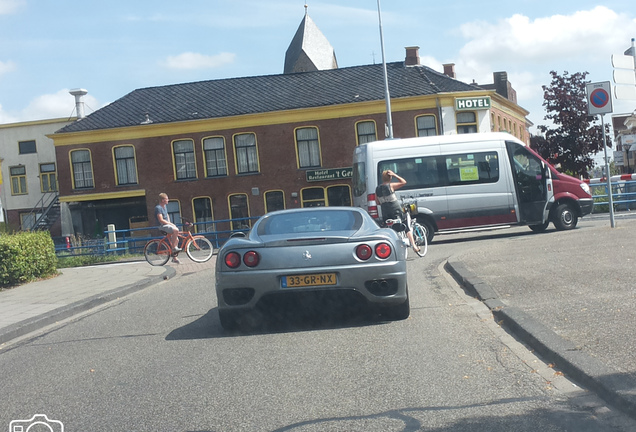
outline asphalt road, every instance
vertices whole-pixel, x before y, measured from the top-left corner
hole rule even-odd
[[[0,394],[0,426],[41,413],[62,422],[68,431],[381,431],[636,431],[636,422],[605,406],[598,398],[569,381],[498,327],[485,305],[464,293],[441,268],[448,257],[466,250],[467,241],[448,241],[441,237],[424,259],[409,259],[409,284],[412,302],[412,316],[405,321],[386,323],[353,319],[306,319],[300,310],[292,325],[252,334],[228,335],[218,325],[212,270],[171,279],[25,338],[0,350],[0,367],[3,376]],[[468,243],[485,249],[498,247],[501,237],[479,236]]]

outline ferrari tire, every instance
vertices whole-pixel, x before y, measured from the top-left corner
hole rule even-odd
[[[402,304],[388,306],[384,306],[381,311],[381,316],[385,319],[391,321],[405,320],[409,317],[410,313],[410,301],[407,292],[407,298]]]

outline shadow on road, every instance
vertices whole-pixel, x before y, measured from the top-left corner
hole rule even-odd
[[[341,307],[335,310],[331,309],[301,308],[284,304],[273,307],[260,308],[247,315],[244,324],[239,331],[228,331],[222,328],[219,321],[217,308],[210,309],[207,313],[194,321],[179,328],[175,329],[166,336],[166,340],[186,340],[244,336],[259,334],[297,332],[374,325],[381,325],[385,323],[380,315],[371,312],[361,311],[357,306]]]

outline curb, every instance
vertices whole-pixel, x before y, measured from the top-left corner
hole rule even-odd
[[[27,319],[0,329],[0,345],[9,341],[73,316],[114,300],[118,298],[126,296],[154,284],[175,276],[176,270],[171,267],[166,267],[162,275],[147,278],[141,281],[137,282],[86,298],[53,310],[41,315]]]
[[[549,362],[557,365],[559,369],[574,380],[595,393],[609,404],[620,410],[632,418],[636,419],[636,381],[633,377],[613,369],[587,354],[570,341],[566,340],[519,308],[505,305],[491,287],[467,269],[465,265],[454,257],[450,257],[443,266],[461,287],[484,303],[491,311],[496,321],[503,327],[507,329],[519,339],[528,345]]]

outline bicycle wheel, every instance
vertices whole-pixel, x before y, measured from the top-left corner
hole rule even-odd
[[[415,243],[419,248],[419,251],[416,251],[417,255],[421,257],[426,256],[428,244],[427,240],[426,231],[419,223],[415,222],[413,225],[413,236]]]
[[[146,261],[150,264],[154,266],[161,266],[167,263],[171,255],[171,249],[167,242],[162,239],[154,239],[147,243],[144,249],[144,254]]]
[[[200,263],[208,261],[212,257],[214,250],[212,243],[205,237],[196,237],[187,243],[186,252],[189,258],[194,261]]]

